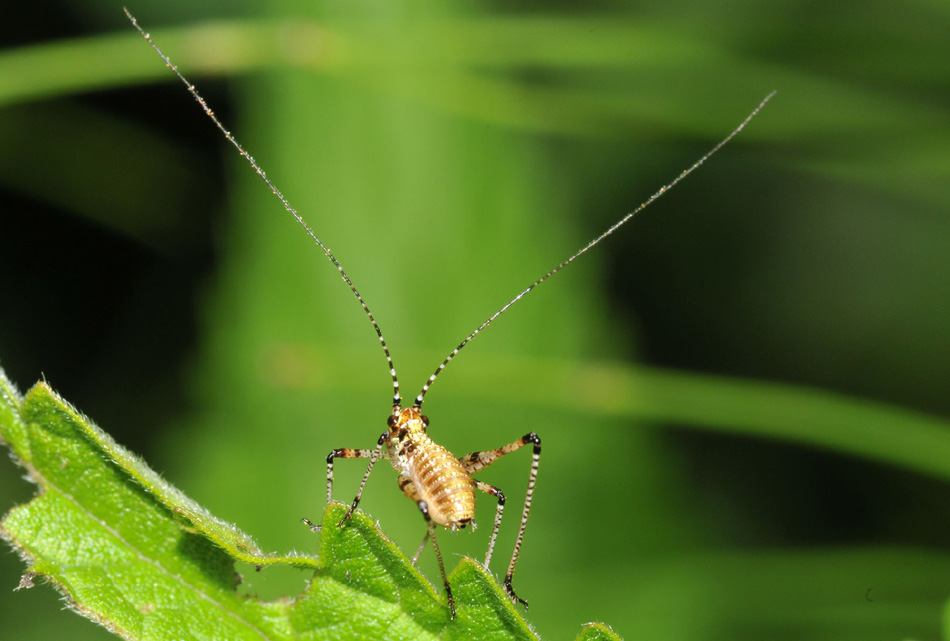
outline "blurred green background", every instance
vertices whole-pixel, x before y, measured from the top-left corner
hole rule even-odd
[[[942,615],[950,590],[950,215],[950,6],[945,2],[492,3],[376,2],[193,2],[141,0],[128,5],[340,259],[379,319],[409,397],[453,346],[507,300],[665,184],[731,130],[771,89],[779,95],[733,144],[603,245],[520,303],[453,361],[426,399],[431,435],[458,454],[503,445],[534,429],[545,443],[536,500],[514,584],[531,605],[528,618],[545,639],[573,638],[582,622],[604,620],[628,639],[947,639]],[[117,3],[43,1],[3,8],[0,60],[0,363],[23,390],[40,377],[215,514],[235,522],[271,550],[316,549],[317,539],[298,520],[323,511],[325,454],[335,447],[372,447],[389,413],[389,380],[370,325],[328,262],[201,113],[185,90],[128,24]],[[12,553],[0,557],[0,638],[110,638],[106,632],[69,613],[48,585],[13,593],[23,567]],[[391,469],[377,470],[362,506],[410,554],[424,532],[421,518],[396,487]],[[479,504],[480,529],[439,538],[451,567],[460,555],[483,556],[493,508],[487,497]],[[302,572],[242,570],[247,593],[272,598],[304,588]],[[520,504],[530,456],[516,453],[480,475]],[[2,464],[0,494],[4,511],[33,492],[13,464]],[[502,575],[518,523],[512,507],[491,569]],[[339,464],[336,497],[350,500],[364,466]],[[421,570],[437,582],[435,562],[427,552]]]

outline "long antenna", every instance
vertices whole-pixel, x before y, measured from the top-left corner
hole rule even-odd
[[[213,111],[199,94],[194,85],[190,83],[151,38],[150,34],[142,29],[135,18],[127,9],[123,8],[125,14],[132,24],[182,82],[204,111],[226,138],[240,153],[283,205],[323,251],[339,272],[342,278],[349,287],[368,317],[377,334],[388,365],[394,388],[393,407],[399,407],[402,401],[396,371],[388,347],[378,324],[364,300],[338,261],[328,248],[315,234],[306,222],[270,180],[254,159],[238,142],[229,130],[224,127]]]
[[[694,171],[738,134],[759,112],[776,93],[772,91],[754,109],[729,135],[669,183],[662,187],[648,199],[570,257],[527,287],[490,317],[462,341],[443,361],[429,378],[416,398],[413,405],[420,409],[426,393],[438,376],[464,347],[497,318],[536,287],[570,264],[614,232],[637,214],[646,208]]]

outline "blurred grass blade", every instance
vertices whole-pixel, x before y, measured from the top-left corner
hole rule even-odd
[[[681,422],[711,430],[742,434],[809,445],[881,462],[950,481],[950,421],[920,412],[818,389],[750,380],[655,370],[644,377],[622,377],[631,385],[637,385],[636,397],[640,400],[638,413],[670,421]],[[628,394],[619,398],[630,399]]]
[[[222,20],[162,30],[162,45],[193,80],[208,75],[233,76],[261,69],[300,68],[371,86],[376,91],[409,97],[454,113],[530,131],[608,135],[640,133],[646,126],[654,137],[702,117],[702,134],[719,136],[723,115],[732,112],[733,106],[722,102],[718,109],[695,110],[709,90],[703,85],[681,87],[671,103],[657,100],[657,87],[684,74],[699,63],[724,70],[722,77],[733,78],[735,103],[741,106],[775,88],[778,81],[800,128],[796,136],[848,132],[860,133],[884,123],[903,122],[910,131],[930,133],[918,142],[932,142],[933,130],[942,124],[942,110],[897,96],[886,101],[855,87],[846,88],[821,76],[799,73],[729,54],[716,42],[680,32],[673,23],[592,19],[560,19],[543,17],[499,20],[423,20],[397,28],[374,23],[261,20]],[[131,29],[117,33],[23,47],[0,53],[0,106],[139,83],[175,80]],[[807,108],[818,97],[846,107],[809,120]],[[557,74],[542,82],[525,82],[520,71],[540,68]],[[592,84],[588,75],[592,66],[607,74],[618,70],[626,80],[607,75]],[[759,137],[784,125],[759,123]],[[631,73],[642,82],[630,82]]]
[[[131,30],[118,33],[40,44],[4,51],[0,57],[0,106],[78,93],[126,86],[145,81],[168,80],[169,71],[160,64],[156,65],[154,54],[142,45],[141,37]],[[266,46],[266,38],[274,33],[260,23],[244,22],[231,22],[176,30],[170,29],[163,37],[169,47],[180,47],[197,58],[187,60],[203,74],[218,72],[237,73],[273,64],[272,58],[264,55],[273,49]],[[242,56],[234,51],[235,43],[245,43],[250,54]]]
[[[599,363],[583,366],[567,361],[521,359],[484,359],[454,373],[463,382],[460,388],[497,403],[515,398],[581,412],[584,416],[621,416],[685,425],[698,429],[788,441],[881,462],[950,481],[950,421],[934,415],[815,388],[612,363]]]

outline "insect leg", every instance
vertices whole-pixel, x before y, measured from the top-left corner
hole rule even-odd
[[[419,547],[414,555],[412,559],[412,565],[415,566],[427,544],[430,536],[428,529]]]
[[[427,503],[425,501],[419,500],[418,506],[423,515],[426,520],[427,526],[427,534],[419,551],[420,553],[427,540],[431,539],[437,558],[440,572],[447,595],[447,599],[453,621],[456,617],[455,604],[450,585],[445,572],[443,560],[440,549],[437,542],[436,531],[436,524],[431,520]]]
[[[518,440],[495,450],[471,453],[458,459],[464,468],[470,475],[488,466],[504,455],[516,451],[529,443],[533,444],[533,450],[532,461],[521,521],[514,548],[504,582],[504,586],[509,596],[513,601],[521,603],[527,609],[528,603],[517,596],[511,584],[513,574],[518,558],[534,493],[539,464],[541,448],[541,441],[537,433],[531,432]]]
[[[371,472],[376,463],[379,459],[384,445],[389,436],[389,432],[384,432],[379,439],[376,448],[372,450],[362,449],[353,449],[345,448],[333,450],[327,457],[327,499],[328,505],[332,500],[333,468],[334,458],[370,458],[368,467],[363,477],[357,493],[348,511],[338,524],[339,527],[352,515],[359,503],[361,496]]]
[[[501,490],[486,483],[475,480],[475,488],[497,497],[498,502],[495,519],[484,564],[486,570],[489,566],[502,518],[505,502],[505,496]]]

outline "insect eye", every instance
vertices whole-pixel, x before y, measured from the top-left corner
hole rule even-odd
[[[395,427],[396,422],[396,418],[394,415],[390,415],[387,421],[388,426],[391,428]]]
[[[426,415],[422,415],[421,418],[424,427],[428,427],[429,423],[429,419]]]

